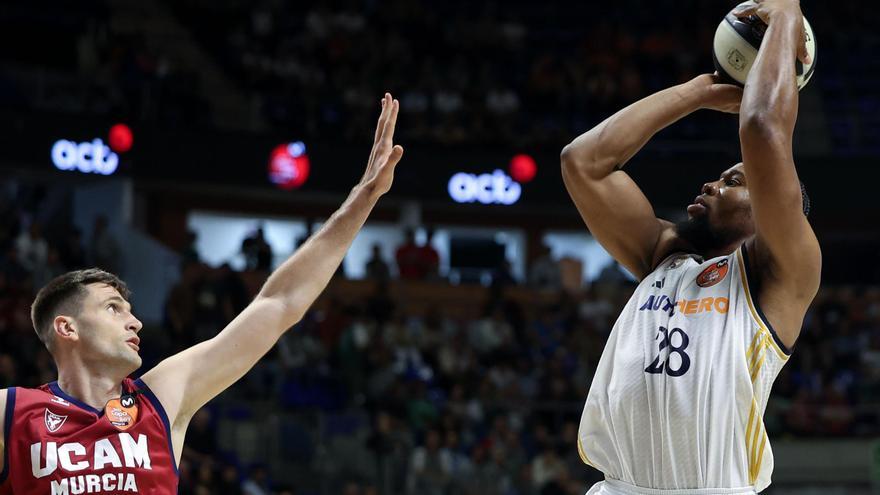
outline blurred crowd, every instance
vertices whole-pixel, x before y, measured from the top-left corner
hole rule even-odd
[[[9,37],[19,42],[0,47],[0,109],[70,115],[80,117],[102,116],[132,122],[155,122],[165,126],[212,125],[210,105],[206,102],[201,87],[201,75],[193,68],[173,61],[166,40],[151,36],[138,27],[126,24],[130,20],[117,18],[108,4],[100,0],[49,2],[44,1],[10,2],[0,12],[0,24]]]
[[[246,112],[258,114],[267,126],[311,139],[362,140],[371,134],[378,95],[389,89],[401,99],[401,139],[407,142],[502,144],[559,146],[619,108],[651,92],[713,70],[710,48],[717,21],[733,3],[689,1],[621,2],[597,15],[592,4],[570,1],[546,3],[522,0],[504,2],[418,1],[325,0],[303,3],[266,0],[251,2],[243,0],[167,2],[169,16],[150,15],[139,29],[136,11],[123,18],[108,4],[94,0],[65,4],[65,14],[36,2],[18,2],[0,14],[11,35],[42,42],[17,44],[0,53],[8,67],[0,71],[1,104],[13,108],[59,110],[69,113],[107,115],[170,125],[187,124],[214,125],[212,115],[223,102],[206,89],[211,82],[201,66],[183,62],[172,53],[184,43],[195,43],[212,64],[216,62],[246,103]],[[874,54],[880,42],[874,31],[879,12],[864,1],[838,3],[804,2],[818,39],[817,71],[810,88],[811,140],[829,144],[834,152],[853,155],[880,152],[879,98],[873,88],[880,65]],[[665,142],[731,141],[737,121],[698,114],[664,133]],[[164,39],[182,27],[193,38]]]
[[[360,291],[331,290],[249,375],[194,418],[181,465],[181,494],[283,494],[290,493],[403,494],[580,494],[601,475],[579,461],[575,441],[581,408],[608,333],[634,287],[624,277],[611,277],[575,293],[540,284],[528,288],[499,285],[482,289],[483,299],[476,302],[466,286],[453,287],[434,277],[437,254],[409,239],[396,254],[396,264],[375,258],[371,281],[353,282]],[[764,418],[771,437],[863,437],[880,434],[880,288],[825,287],[809,310],[794,354],[778,378]],[[37,385],[55,379],[52,360],[33,333],[28,311],[35,290],[58,273],[85,266],[119,267],[119,245],[99,217],[87,241],[74,230],[51,230],[64,235],[47,236],[27,207],[30,201],[23,192],[0,205],[0,387]],[[216,334],[247,304],[268,272],[258,239],[244,243],[255,259],[245,272],[205,265],[191,248],[182,253],[181,277],[169,292],[163,324],[143,330],[145,368],[168,355]],[[243,461],[235,443],[222,443],[221,425],[269,424],[265,412],[293,419],[281,421],[279,452],[266,447]],[[419,305],[406,295],[414,283],[452,294],[452,303]],[[279,466],[306,472],[293,483],[277,471]],[[552,262],[545,259],[536,273],[553,280]]]

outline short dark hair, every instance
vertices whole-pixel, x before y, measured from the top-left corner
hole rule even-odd
[[[87,294],[86,286],[95,283],[105,284],[116,289],[125,300],[129,300],[130,292],[126,284],[115,275],[97,268],[92,268],[68,272],[55,278],[40,289],[35,298],[31,308],[31,318],[33,326],[38,336],[50,352],[53,351],[52,338],[54,318],[60,313],[64,312],[76,315],[81,311],[83,301]]]

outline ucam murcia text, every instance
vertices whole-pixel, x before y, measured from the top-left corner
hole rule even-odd
[[[32,473],[37,480],[54,474],[60,468],[69,473],[86,471],[90,473],[72,476],[51,482],[51,495],[71,495],[128,492],[138,493],[135,472],[117,472],[95,473],[99,471],[115,468],[152,469],[147,435],[139,434],[136,439],[124,432],[117,435],[119,449],[109,437],[98,440],[94,445],[94,454],[89,459],[86,447],[79,442],[59,443],[55,442],[38,442],[30,446]]]

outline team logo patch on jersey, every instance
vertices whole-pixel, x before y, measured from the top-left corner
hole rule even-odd
[[[105,415],[113,426],[122,431],[129,429],[136,422],[138,415],[138,407],[133,397],[126,395],[119,399],[113,399],[109,401],[105,407]]]
[[[47,408],[45,411],[44,416],[45,424],[49,432],[52,433],[57,432],[63,425],[68,417],[56,414],[52,412]]]
[[[729,266],[728,259],[723,259],[708,267],[701,272],[696,279],[696,282],[698,286],[705,288],[713,286],[722,281],[729,271]]]

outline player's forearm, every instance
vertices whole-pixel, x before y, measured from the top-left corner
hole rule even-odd
[[[378,200],[379,196],[372,188],[358,185],[352,191],[344,203],[313,236],[279,267],[272,274],[262,288],[258,297],[273,298],[282,302],[285,309],[284,320],[292,325],[301,319],[307,310],[324,289],[342,261],[351,244]]]
[[[741,108],[740,123],[740,132],[743,139],[749,139],[749,135],[756,135],[761,139],[766,139],[766,134],[784,133],[790,137],[793,132],[798,110],[798,91],[796,82],[795,63],[800,35],[799,11],[779,11],[769,21],[769,25],[765,33],[759,53],[749,73],[745,86]]]
[[[625,163],[641,149],[654,134],[689,114],[699,109],[702,101],[699,88],[688,82],[658,92],[640,100],[619,111],[589,131],[576,138],[563,149],[562,160],[564,168],[575,169],[597,179],[606,176]]]

